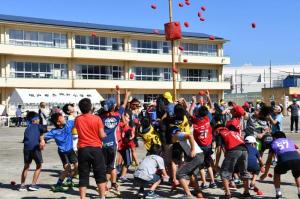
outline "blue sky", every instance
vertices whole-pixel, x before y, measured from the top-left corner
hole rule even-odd
[[[189,28],[183,28],[184,31],[199,32],[220,36],[230,40],[225,46],[225,55],[231,56],[231,66],[237,66],[245,64],[262,65],[267,65],[271,59],[273,64],[296,64],[300,63],[300,52],[298,51],[300,44],[300,28],[299,24],[300,14],[299,10],[300,6],[300,0],[190,0],[191,5],[183,8],[179,8],[178,3],[185,0],[174,0],[174,19],[182,22],[187,21],[191,24]],[[1,2],[0,13],[14,15],[56,19],[95,23],[138,27],[163,29],[163,24],[168,21],[168,0],[46,0],[10,0]],[[197,13],[202,5],[206,6],[207,10],[203,13],[206,21],[200,23]],[[252,30],[251,26],[251,22],[256,22],[257,28]],[[157,9],[153,11],[150,7],[153,3],[157,5]]]

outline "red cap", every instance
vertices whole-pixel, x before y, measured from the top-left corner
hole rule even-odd
[[[215,36],[211,35],[209,38],[209,40],[215,40]]]
[[[205,18],[201,17],[200,20],[201,21],[205,21]]]
[[[180,2],[178,5],[180,6],[178,7],[183,7],[184,5],[184,4]]]
[[[130,79],[134,79],[134,75],[135,77],[134,73],[131,73],[130,75]]]
[[[251,26],[253,27],[251,28],[256,28],[256,23],[254,22],[252,22]]]
[[[240,128],[240,120],[236,118],[230,120],[226,123],[226,127],[229,128],[231,126],[235,127],[238,131]]]
[[[183,62],[186,63],[189,61],[187,59],[183,59]]]
[[[185,21],[187,22],[184,22],[184,26],[187,27],[189,27],[189,22]]]
[[[240,106],[237,105],[233,106],[232,110],[234,111],[233,115],[236,117],[241,117],[245,115],[245,110]]]
[[[206,7],[204,6],[202,6],[201,9],[202,11],[206,11]]]
[[[152,9],[156,9],[157,8],[156,4],[152,4],[151,7]]]
[[[250,107],[249,103],[247,102],[245,102],[243,106],[243,107],[248,108]]]
[[[182,46],[177,47],[180,49],[178,50],[184,51],[184,47]]]

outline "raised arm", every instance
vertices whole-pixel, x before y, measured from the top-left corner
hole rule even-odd
[[[193,112],[196,102],[196,98],[194,95],[192,98],[192,103],[189,108],[189,113],[192,117],[193,114]]]
[[[125,108],[128,102],[129,98],[129,97],[131,94],[131,92],[126,89],[125,92],[125,96],[123,104],[122,103],[123,108]]]
[[[121,103],[120,94],[120,90],[119,89],[115,89],[117,95],[116,98],[116,103],[117,107],[120,107]]]
[[[206,96],[208,100],[208,104],[211,109],[212,107],[212,102],[210,97],[209,90],[206,91]]]

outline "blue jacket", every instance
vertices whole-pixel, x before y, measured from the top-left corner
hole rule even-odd
[[[63,128],[55,128],[51,130],[45,134],[44,139],[47,140],[54,139],[58,147],[58,151],[64,153],[71,151],[73,148],[73,143],[72,130],[74,126],[74,120],[68,120]]]

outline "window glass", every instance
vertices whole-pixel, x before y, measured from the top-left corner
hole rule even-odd
[[[189,81],[206,82],[214,82],[218,81],[217,78],[217,70],[199,69],[182,69],[181,72],[181,80],[184,81]]]

